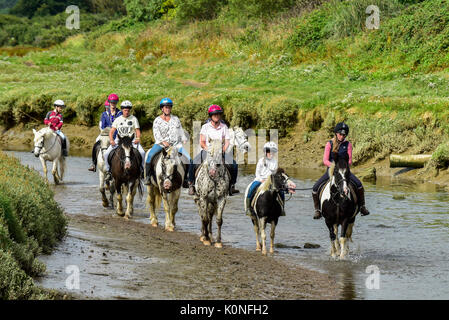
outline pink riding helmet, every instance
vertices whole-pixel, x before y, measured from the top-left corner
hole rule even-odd
[[[221,107],[217,105],[210,105],[208,109],[208,113],[210,117],[211,116],[215,114],[222,114],[223,112],[223,111]]]
[[[108,97],[108,102],[111,103],[118,103],[119,99],[118,95],[116,94],[110,94]]]
[[[107,99],[104,104],[105,108],[109,109],[110,107],[109,101]]]

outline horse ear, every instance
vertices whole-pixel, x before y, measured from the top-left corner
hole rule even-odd
[[[131,137],[131,140],[134,141],[134,138],[135,134],[133,133]]]
[[[36,134],[36,131],[33,127],[32,132],[33,130],[33,134]]]
[[[162,151],[163,156],[166,157],[167,155],[167,153],[166,148],[163,148]]]
[[[339,156],[338,152],[333,152],[333,156],[334,162],[338,162]]]

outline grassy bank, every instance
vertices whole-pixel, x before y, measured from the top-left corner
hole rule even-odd
[[[52,297],[50,294],[35,286],[31,277],[41,275],[45,270],[45,266],[35,258],[43,253],[48,254],[57,243],[65,235],[66,221],[62,211],[53,198],[53,193],[45,183],[38,173],[27,167],[23,167],[17,159],[8,156],[0,151],[0,299],[47,299]]]
[[[88,34],[75,36],[45,51],[34,51],[20,57],[4,53],[1,59],[0,122],[7,127],[42,118],[55,98],[66,100],[65,120],[70,123],[91,126],[96,124],[103,109],[102,104],[108,92],[117,92],[122,99],[130,99],[135,105],[134,111],[144,128],[149,128],[159,110],[157,104],[162,97],[169,96],[175,101],[173,112],[180,117],[186,129],[191,130],[192,120],[205,120],[207,106],[215,102],[224,107],[226,117],[232,124],[250,128],[278,128],[285,141],[295,140],[296,145],[307,144],[314,136],[329,132],[336,122],[344,120],[350,124],[356,164],[372,159],[384,159],[389,153],[411,150],[418,153],[430,153],[440,147],[438,164],[444,166],[449,130],[449,94],[445,38],[448,31],[449,4],[440,0],[414,1],[371,1],[382,10],[380,30],[366,30],[364,26],[366,1],[316,1],[306,7],[305,2],[271,17],[253,15],[240,20],[236,18],[237,6],[225,6],[210,20],[185,21],[162,19],[145,24],[122,19],[105,25]]]

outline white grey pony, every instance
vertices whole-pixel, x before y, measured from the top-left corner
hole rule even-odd
[[[228,150],[233,150],[234,146],[235,146],[237,151],[244,155],[246,153],[250,151],[251,150],[251,146],[249,142],[248,141],[248,137],[241,127],[236,126],[234,127],[229,129],[230,140],[230,144]]]
[[[195,181],[196,187],[196,193],[195,202],[199,209],[199,213],[202,223],[202,234],[200,238],[204,245],[211,245],[212,237],[212,221],[214,216],[216,216],[217,232],[217,238],[214,246],[218,248],[222,248],[221,237],[222,216],[226,202],[226,198],[228,194],[230,179],[228,171],[223,163],[222,154],[223,141],[221,140],[209,140],[209,145],[207,153],[207,157],[198,170],[198,174]]]
[[[59,184],[63,182],[64,173],[65,169],[65,158],[62,152],[62,144],[61,140],[58,136],[52,129],[46,127],[37,131],[33,128],[34,140],[34,147],[33,152],[35,156],[39,158],[43,167],[45,179],[48,183],[47,172],[47,167],[46,162],[49,161],[53,162],[52,174],[53,174],[55,185]],[[69,150],[69,140],[66,136],[66,141],[67,153]]]
[[[97,156],[97,167],[99,175],[99,190],[102,196],[102,203],[103,207],[108,207],[110,203],[113,209],[114,208],[113,195],[114,197],[115,189],[113,178],[110,182],[105,182],[106,167],[104,157],[104,153],[110,145],[109,134],[111,127],[107,127],[102,130],[101,131],[99,139],[100,143],[100,151]],[[106,195],[106,189],[110,190],[110,194],[109,201]]]

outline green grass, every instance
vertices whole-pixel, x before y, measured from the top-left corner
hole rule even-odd
[[[445,18],[449,5],[438,0],[429,0],[407,7],[401,2],[376,1],[388,13],[381,21],[381,29],[369,32],[359,26],[364,17],[355,13],[367,3],[361,0],[343,3],[332,1],[307,14],[269,20],[252,19],[251,23],[229,20],[223,15],[209,21],[198,21],[181,25],[174,21],[154,21],[148,24],[130,22],[125,19],[109,23],[86,35],[78,35],[46,51],[31,51],[22,57],[2,55],[0,61],[2,72],[0,79],[0,122],[9,126],[43,117],[54,99],[64,99],[68,107],[65,112],[65,121],[95,126],[103,109],[102,105],[108,93],[115,92],[122,98],[131,100],[135,106],[134,110],[143,126],[149,128],[158,111],[157,102],[168,95],[175,103],[173,112],[179,116],[188,131],[193,120],[205,120],[207,106],[214,103],[222,105],[229,122],[246,127],[280,129],[281,137],[294,134],[293,128],[297,122],[307,119],[306,126],[311,131],[331,128],[338,120],[347,120],[354,128],[355,157],[359,163],[373,157],[380,159],[393,150],[432,151],[448,135],[449,103],[445,97],[449,96],[444,48],[435,45],[446,33]],[[325,30],[322,35],[307,37],[300,41],[298,27],[313,30],[315,22],[318,30]],[[412,27],[420,19],[424,19],[421,26]],[[385,138],[372,138],[383,133]],[[313,120],[319,113],[321,121]]]

